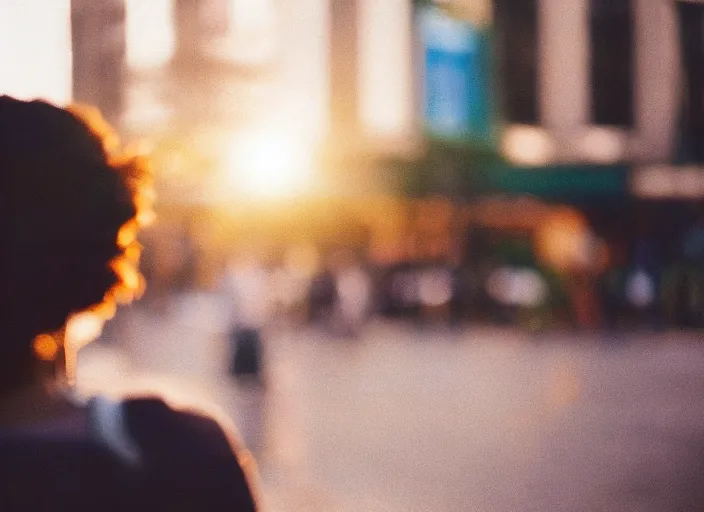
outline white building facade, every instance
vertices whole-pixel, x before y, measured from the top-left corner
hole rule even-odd
[[[675,2],[670,0],[631,0],[633,31],[633,124],[628,128],[594,124],[592,116],[590,86],[590,65],[601,56],[593,54],[589,28],[591,0],[538,0],[538,81],[539,127],[544,131],[546,143],[551,149],[550,158],[558,161],[608,163],[622,161],[641,163],[667,163],[674,151],[681,89],[678,32]]]

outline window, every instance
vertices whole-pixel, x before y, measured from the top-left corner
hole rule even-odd
[[[678,2],[677,7],[681,38],[681,58],[684,68],[684,76],[685,86],[682,93],[682,116],[680,120],[680,153],[679,158],[683,163],[704,162],[704,149],[701,142],[704,131],[704,75],[704,5],[684,2]]]
[[[496,21],[499,75],[501,79],[501,87],[504,94],[503,101],[504,114],[509,123],[536,124],[538,120],[537,86],[538,72],[537,19],[537,0],[495,0],[495,17]]]
[[[591,52],[591,67],[590,71],[591,85],[592,122],[596,124],[629,127],[634,125],[634,43],[633,13],[631,0],[591,0],[590,30]]]

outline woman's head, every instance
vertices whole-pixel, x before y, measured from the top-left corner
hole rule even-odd
[[[58,108],[40,101],[24,102],[0,96],[0,373],[23,372],[32,365],[32,342],[37,335],[61,330],[71,314],[105,305],[114,300],[124,289],[138,287],[139,276],[136,272],[138,249],[130,235],[139,222],[140,190],[146,176],[145,164],[138,158],[129,158],[114,154],[109,147],[113,140],[101,119],[92,114],[93,120],[77,112]]]

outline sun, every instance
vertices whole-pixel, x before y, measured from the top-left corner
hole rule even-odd
[[[226,159],[227,182],[243,195],[260,198],[272,198],[296,196],[306,192],[311,186],[313,159],[309,145],[284,132],[261,130],[237,134],[228,145]]]

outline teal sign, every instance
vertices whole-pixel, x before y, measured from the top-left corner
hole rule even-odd
[[[430,136],[453,140],[475,140],[488,141],[491,137],[489,85],[491,78],[489,66],[489,40],[487,31],[478,29],[470,23],[452,18],[438,8],[426,7],[420,10],[418,17],[423,45],[425,66],[424,109],[426,128]]]

